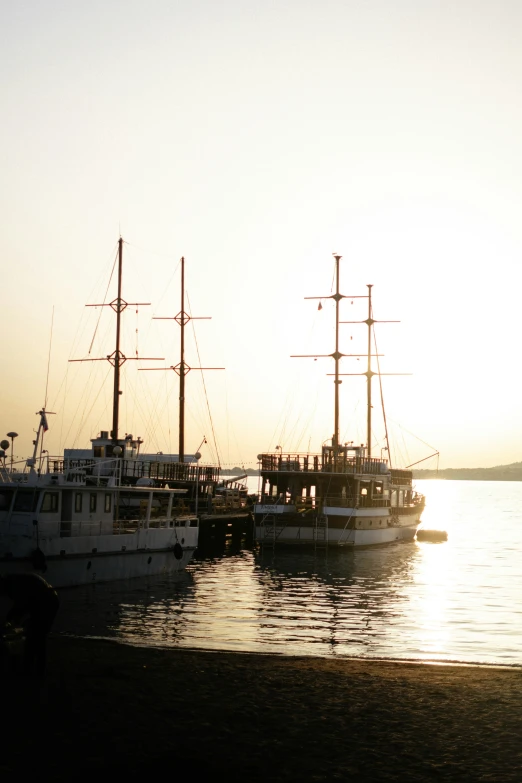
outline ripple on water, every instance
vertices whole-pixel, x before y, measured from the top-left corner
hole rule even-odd
[[[522,664],[522,575],[518,564],[522,543],[522,485],[514,482],[429,482],[423,487],[429,499],[425,517],[426,525],[450,530],[449,540],[442,544],[421,543],[399,544],[375,550],[350,551],[346,549],[310,552],[284,550],[225,552],[223,556],[194,561],[185,573],[63,591],[58,631],[110,637],[134,643],[308,655],[327,655],[489,663]]]

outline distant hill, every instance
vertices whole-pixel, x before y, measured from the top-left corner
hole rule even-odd
[[[250,468],[244,469],[239,467],[235,467],[231,469],[223,469],[220,471],[222,475],[226,475],[235,476],[243,475],[245,474],[251,476],[255,476],[259,475],[259,470]]]
[[[459,480],[492,481],[522,481],[522,462],[517,462],[508,465],[504,465],[488,468],[470,468],[435,470],[413,470],[413,476],[417,479],[436,479]]]

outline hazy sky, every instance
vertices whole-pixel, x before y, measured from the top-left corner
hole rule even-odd
[[[124,353],[166,357],[166,366],[177,363],[179,332],[173,323],[150,320],[155,315],[175,315],[179,309],[179,256],[187,257],[186,286],[193,314],[213,317],[196,323],[201,364],[227,368],[204,376],[221,463],[253,465],[258,452],[276,447],[317,451],[333,430],[333,362],[290,359],[290,354],[333,351],[333,310],[302,297],[331,293],[334,251],[342,254],[342,291],[353,296],[374,283],[375,317],[402,321],[379,327],[377,334],[383,372],[411,372],[413,376],[382,379],[397,462],[412,462],[439,448],[443,467],[493,465],[521,460],[520,265],[522,246],[522,107],[521,2],[473,0],[257,1],[96,0],[2,4],[0,24],[1,83],[1,235],[3,336],[0,433],[17,430],[16,454],[26,455],[45,395],[51,319],[55,310],[47,406],[55,412],[45,444],[53,454],[68,446],[85,447],[94,434],[111,426],[111,384],[108,363],[68,364],[67,359],[87,356],[99,312],[83,305],[103,300],[120,230],[126,241],[124,295],[128,302],[151,301],[151,307],[126,312]],[[174,373],[137,373],[136,362],[128,362],[123,381],[121,430],[143,436],[147,451],[177,451],[177,393]],[[206,434],[205,461],[216,456],[199,372],[187,377],[187,451],[194,451]],[[344,378],[341,397],[342,440],[364,441],[364,378]],[[105,312],[90,355],[104,356],[113,350],[113,323]],[[341,347],[346,353],[364,350],[364,327],[343,325]],[[342,305],[345,320],[364,319],[364,304]],[[383,444],[375,388],[375,451]],[[195,343],[187,338],[187,362],[199,366]],[[344,359],[344,372],[358,372],[357,359]]]

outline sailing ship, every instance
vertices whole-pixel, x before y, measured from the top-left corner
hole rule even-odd
[[[367,380],[367,442],[357,446],[341,443],[339,435],[339,390],[341,382],[340,361],[345,355],[339,349],[340,302],[345,298],[339,287],[339,269],[341,256],[335,255],[336,292],[328,297],[306,297],[312,299],[333,299],[335,303],[335,351],[327,356],[334,358],[334,431],[331,442],[322,446],[320,453],[284,453],[279,447],[275,453],[258,454],[260,466],[260,496],[254,508],[256,538],[263,546],[278,543],[301,545],[373,546],[404,540],[413,540],[425,505],[425,497],[413,489],[411,470],[392,467],[389,460],[372,455],[372,377],[382,374],[372,370],[372,337],[374,323],[371,295],[372,285],[368,287],[368,317],[364,322],[368,329],[367,369],[365,373]]]
[[[5,461],[0,470],[0,573],[33,569],[41,573],[55,586],[69,586],[101,581],[108,581],[183,569],[194,555],[198,542],[199,525],[197,511],[192,512],[183,502],[188,492],[185,482],[195,477],[197,486],[213,476],[201,472],[198,462],[186,465],[181,454],[176,460],[140,459],[139,450],[141,440],[128,435],[121,439],[119,431],[120,370],[127,358],[120,349],[120,318],[128,304],[122,297],[122,241],[121,236],[118,245],[118,295],[110,304],[116,315],[116,348],[108,358],[114,370],[113,419],[111,432],[105,431],[91,441],[91,448],[79,454],[77,450],[66,450],[62,458],[37,456],[44,433],[48,430],[48,411],[42,407],[33,453],[22,471],[6,468]]]

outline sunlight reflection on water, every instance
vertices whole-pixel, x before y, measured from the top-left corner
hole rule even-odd
[[[513,664],[522,664],[520,645],[522,622],[522,578],[518,561],[522,545],[522,484],[511,482],[428,482],[421,487],[428,497],[423,526],[449,530],[446,544],[404,543],[369,550],[332,549],[305,552],[280,549],[263,552],[247,550],[193,562],[186,573],[62,591],[62,608],[57,623],[59,631],[116,638],[138,644],[284,653]]]

